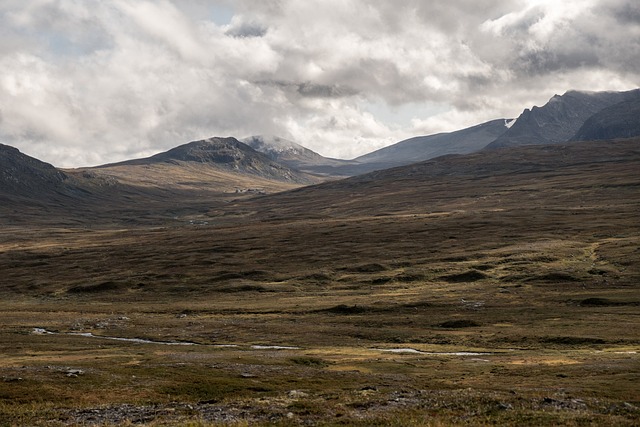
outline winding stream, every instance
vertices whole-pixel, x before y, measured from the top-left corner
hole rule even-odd
[[[32,333],[36,335],[59,335],[83,337],[97,339],[109,340],[134,343],[139,344],[148,344],[174,346],[203,346],[215,348],[244,348],[240,345],[234,344],[203,344],[185,341],[158,341],[139,338],[131,338],[117,337],[98,335],[88,332],[66,332],[68,333],[55,332],[42,328],[34,328]],[[444,356],[481,356],[495,354],[488,352],[468,352],[464,351],[458,352],[431,352],[423,351],[412,348],[371,348],[370,350],[387,353],[404,354]],[[243,346],[252,350],[302,350],[301,347],[292,346],[270,345],[248,345]]]
[[[454,356],[475,356],[490,355],[494,353],[482,352],[426,352],[411,348],[397,348],[395,349],[373,349],[378,351],[385,352],[401,354],[410,354],[431,355]]]
[[[157,341],[138,338],[128,338],[96,335],[92,333],[75,333],[71,332],[67,333],[62,333],[50,331],[43,328],[34,328],[32,333],[36,335],[58,335],[75,336],[100,339],[135,343],[140,344],[150,344],[176,346],[204,346],[216,348],[240,348],[240,345],[232,344],[201,344],[193,342],[183,341]],[[302,347],[270,345],[251,345],[249,348],[256,350],[300,350]]]

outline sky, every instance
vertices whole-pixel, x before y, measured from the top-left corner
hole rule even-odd
[[[151,155],[188,142],[215,136],[275,135],[292,140],[328,157],[353,158],[410,137],[457,130],[493,119],[517,117],[525,108],[546,103],[553,95],[572,90],[627,90],[640,87],[640,3],[636,0],[403,0],[13,0],[0,1],[0,142],[59,167],[90,166]]]

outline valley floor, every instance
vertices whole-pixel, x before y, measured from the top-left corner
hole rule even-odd
[[[75,227],[29,224],[0,228],[0,425],[368,425],[638,425],[640,421],[640,246],[638,154],[624,161],[509,175],[509,179],[449,177],[411,182],[411,191],[401,191],[397,180],[365,192],[336,182],[326,200],[319,190],[304,190],[235,204],[177,223],[110,227],[87,224]],[[283,202],[310,191],[316,196],[305,199],[314,207]]]
[[[361,234],[363,222],[312,222],[234,227],[195,226],[160,229],[114,230],[39,230],[37,235],[15,229],[2,233],[2,268],[6,283],[1,310],[0,420],[7,425],[93,425],[130,423],[156,425],[191,422],[195,425],[243,423],[381,425],[499,424],[635,425],[640,419],[640,349],[637,251],[638,235],[528,239],[502,244],[481,241],[417,237],[416,230],[434,219],[418,217],[367,219],[368,234]],[[395,224],[415,237],[377,242],[376,230],[393,237]],[[325,234],[324,255],[320,249],[305,251],[296,241],[312,241]],[[142,338],[150,343],[99,338]],[[338,230],[354,239],[336,241]]]

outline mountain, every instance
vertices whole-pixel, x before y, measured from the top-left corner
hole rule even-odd
[[[31,195],[37,193],[42,194],[48,190],[55,191],[63,187],[64,182],[68,179],[68,176],[51,165],[21,153],[18,149],[7,145],[0,144],[0,192],[17,196],[26,195]]]
[[[326,160],[323,156],[292,141],[275,136],[252,136],[241,140],[244,143],[253,148],[253,149],[266,155],[274,161],[284,162],[291,162],[297,164],[314,163],[318,163]]]
[[[50,220],[65,224],[89,223],[93,226],[114,223],[163,223],[171,219],[179,221],[230,201],[256,195],[283,191],[318,182],[317,178],[289,168],[268,158],[233,138],[212,138],[185,144],[147,158],[94,167],[60,170],[51,165],[25,155],[12,147],[0,144],[0,215],[8,224]]]
[[[251,136],[241,141],[258,151],[264,154],[273,160],[284,164],[292,168],[305,172],[320,175],[337,176],[352,175],[346,171],[359,164],[353,161],[328,158],[317,153],[294,142],[275,136]]]
[[[541,144],[552,144],[565,142],[572,138],[582,126],[590,117],[606,108],[624,101],[640,98],[640,89],[630,91],[624,92],[591,92],[569,91],[562,96],[556,95],[550,99],[548,103],[541,107],[534,106],[531,110],[525,109],[510,129],[487,146],[488,149],[510,146]]]
[[[297,171],[292,170],[284,165],[273,160],[236,139],[231,137],[225,138],[213,137],[208,139],[190,142],[147,158],[132,160],[119,163],[101,166],[100,168],[108,168],[116,166],[122,166],[170,164],[176,165],[193,164],[199,164],[222,170],[240,174],[251,175],[267,179],[302,184],[307,184],[314,182],[307,176]]]
[[[441,133],[433,135],[416,137],[408,139],[359,157],[354,160],[363,163],[377,165],[376,169],[382,169],[394,166],[410,164],[449,154],[465,154],[480,150],[506,132],[509,121],[504,119],[498,119],[468,128],[448,133]]]
[[[640,97],[618,103],[604,109],[590,117],[582,126],[571,139],[576,141],[583,140],[596,140],[622,138],[628,138],[640,136]]]

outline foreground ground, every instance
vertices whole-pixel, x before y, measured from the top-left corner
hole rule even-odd
[[[134,228],[115,224],[70,228],[33,224],[0,229],[0,281],[0,425],[242,424],[313,425],[638,425],[640,421],[640,294],[640,247],[638,154],[632,150],[615,161],[509,174],[509,178],[448,176],[414,180],[401,192],[397,180],[336,184],[330,193],[315,190],[315,197],[305,197],[307,207],[291,201],[307,191],[242,203],[201,216]]]

